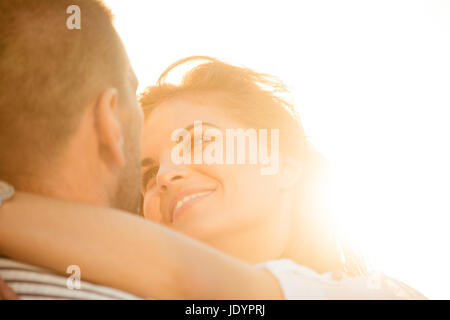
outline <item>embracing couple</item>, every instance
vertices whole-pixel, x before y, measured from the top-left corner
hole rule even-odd
[[[112,23],[112,13],[98,0],[78,0],[83,22],[81,30],[67,30],[64,11],[74,1],[58,0],[0,2],[0,179],[15,187],[15,195],[1,204],[0,214],[0,275],[6,283],[1,290],[24,299],[42,298],[85,299],[121,298],[172,299],[423,299],[422,295],[409,287],[381,273],[368,272],[363,260],[335,230],[320,197],[323,160],[308,143],[293,106],[279,95],[287,89],[276,78],[208,57],[188,57],[169,66],[156,83],[136,98],[138,84],[124,47]],[[214,157],[231,145],[216,143],[230,129],[256,132],[260,149],[278,153],[277,171],[261,174],[268,161],[249,161],[254,150],[248,150],[241,162],[216,162],[194,161],[195,154],[213,146],[207,153]],[[81,272],[81,288],[72,290],[65,286],[68,266],[76,266]],[[179,66],[190,66],[179,84],[169,84],[165,77]],[[278,140],[259,138],[261,130],[276,131]],[[175,147],[185,136],[192,153]],[[242,154],[235,143],[230,149],[236,158]],[[176,154],[186,161],[173,161]],[[184,136],[172,137],[182,129]],[[200,129],[194,125],[200,120]]]

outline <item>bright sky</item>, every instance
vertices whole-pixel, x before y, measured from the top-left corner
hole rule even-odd
[[[328,158],[334,169],[334,205],[343,226],[369,257],[374,267],[412,286],[433,299],[450,299],[450,256],[448,248],[450,241],[450,148],[450,16],[450,1],[428,0],[329,1],[239,0],[216,1],[206,0],[174,1],[106,0],[116,15],[116,25],[124,41],[142,88],[153,83],[166,66],[181,58],[192,55],[208,55],[278,76],[292,87],[296,105],[308,135],[315,144]]]

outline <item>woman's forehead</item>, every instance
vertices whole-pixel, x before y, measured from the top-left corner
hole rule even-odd
[[[184,128],[193,125],[194,121],[200,121],[204,123],[210,123],[222,129],[243,127],[242,123],[233,119],[227,115],[221,107],[214,103],[198,102],[187,100],[177,99],[161,104],[150,114],[146,120],[144,131],[144,138],[155,138],[159,135],[158,139],[165,137],[170,139],[170,136],[174,130]]]

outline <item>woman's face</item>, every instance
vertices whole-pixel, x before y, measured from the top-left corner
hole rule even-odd
[[[173,151],[178,142],[171,139],[173,133],[178,129],[187,128],[192,139],[192,153],[194,153],[194,143],[199,141],[208,129],[216,129],[223,133],[223,144],[225,149],[225,129],[249,129],[241,123],[225,115],[217,105],[179,98],[169,100],[161,104],[151,113],[144,126],[142,171],[143,179],[142,193],[144,197],[144,214],[146,218],[159,222],[209,244],[221,250],[250,262],[257,262],[278,257],[285,247],[289,231],[290,214],[280,205],[284,199],[278,183],[278,174],[270,175],[261,175],[262,164],[250,164],[246,155],[245,164],[206,164],[203,160],[199,163],[174,163],[173,154],[181,154]],[[202,121],[202,132],[192,129],[194,121]],[[208,142],[203,141],[202,152],[208,147]],[[235,143],[235,155],[238,149]]]

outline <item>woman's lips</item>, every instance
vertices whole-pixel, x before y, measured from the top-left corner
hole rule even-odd
[[[177,200],[174,205],[172,212],[172,221],[176,220],[182,213],[201,200],[206,197],[210,195],[214,190],[204,190],[202,191],[192,192],[188,194],[187,194],[177,197]]]

